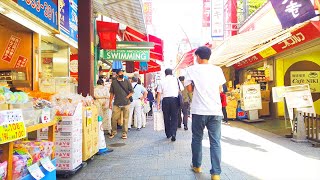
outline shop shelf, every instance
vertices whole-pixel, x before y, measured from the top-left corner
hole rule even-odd
[[[39,130],[43,128],[44,128],[55,125],[56,123],[54,120],[53,121],[46,123],[41,123],[31,126],[27,127],[27,131],[28,133],[31,132]]]

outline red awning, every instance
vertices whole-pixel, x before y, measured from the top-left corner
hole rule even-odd
[[[141,71],[140,68],[140,63],[138,62],[134,62],[134,65],[135,71],[139,71],[140,74],[144,74],[148,73],[161,71],[161,65],[160,65],[157,63],[151,60],[148,63],[147,61],[148,66],[148,70],[146,71]]]
[[[125,31],[123,33],[124,41],[139,42],[143,42],[143,41],[156,43],[155,44],[154,49],[151,49],[150,52],[150,59],[154,61],[162,61],[164,60],[163,55],[163,40],[157,37],[152,35],[148,35],[148,36],[133,29],[129,27],[127,27]]]
[[[241,61],[233,65],[235,69],[240,69],[251,65],[261,61],[264,59],[274,55],[294,48],[310,41],[320,38],[320,22],[318,21],[312,21],[299,28],[292,31],[292,33],[291,31],[292,36],[268,48],[268,52],[263,51],[260,52],[253,55],[248,58]],[[269,52],[273,52],[271,53],[267,53]]]
[[[183,69],[193,65],[194,63],[194,52],[195,52],[197,48],[193,49],[184,54],[183,55],[180,61],[175,69]],[[207,43],[204,45],[210,48],[212,47],[212,45],[208,43]]]

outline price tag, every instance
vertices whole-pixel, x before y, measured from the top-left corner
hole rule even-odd
[[[40,161],[43,167],[49,172],[51,172],[57,168],[54,166],[49,158],[50,157],[47,157],[40,160]]]
[[[60,116],[55,116],[54,118],[56,122],[62,121],[62,117]]]
[[[87,108],[86,113],[87,122],[86,120],[87,124],[87,126],[91,124],[92,124],[92,113],[93,113],[91,108]]]
[[[44,108],[46,109],[42,109],[41,118],[41,122],[43,123],[47,123],[51,121],[51,112],[49,108]]]
[[[42,179],[45,175],[44,174],[39,167],[38,164],[34,164],[28,167],[28,170],[34,179],[35,178],[37,180],[38,180]]]
[[[0,111],[0,144],[2,144],[20,139],[25,138],[26,136],[26,128],[23,120],[22,111],[20,110],[9,110],[7,111]]]

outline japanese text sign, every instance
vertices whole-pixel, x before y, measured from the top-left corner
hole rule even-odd
[[[69,35],[70,31],[69,18],[69,0],[63,0],[58,2],[60,3],[59,5],[60,21],[60,26],[61,32],[62,32],[67,35]]]
[[[6,48],[3,54],[2,59],[2,60],[7,62],[11,62],[12,59],[20,43],[21,39],[17,37],[12,35],[9,40]]]
[[[7,110],[5,111],[0,111],[0,144],[2,144],[20,139],[26,137],[26,129],[23,118],[21,110]]]
[[[48,24],[52,27],[56,29],[58,29],[58,16],[57,5],[51,0],[17,0],[18,4],[31,13],[39,18],[43,21]]]
[[[222,0],[215,0],[211,2],[211,35],[212,37],[216,37],[220,38],[224,36],[224,1]]]
[[[310,19],[316,16],[314,8],[310,0],[271,0],[272,5],[284,29],[295,25],[296,24],[301,23]]]
[[[203,0],[203,8],[202,17],[203,15],[202,22],[202,27],[210,27],[210,20],[211,8],[211,4],[210,0]]]
[[[320,71],[292,71],[290,72],[290,76],[291,86],[297,85],[308,84],[309,84],[311,93],[319,93],[320,91],[320,85],[319,87],[320,79]]]
[[[17,60],[15,65],[14,68],[17,68],[26,67],[26,66],[28,59],[20,55]]]

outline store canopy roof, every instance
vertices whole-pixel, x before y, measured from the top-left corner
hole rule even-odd
[[[140,74],[144,74],[148,73],[161,71],[161,65],[160,65],[157,63],[151,60],[152,61],[147,62],[148,66],[148,70],[146,71],[141,71],[140,68],[140,63],[138,62],[134,62],[134,65],[135,71],[139,71]]]
[[[116,21],[125,25],[127,25],[143,33],[147,33],[143,13],[143,6],[141,0],[94,0],[93,2],[93,6],[94,12],[108,17]]]
[[[257,51],[261,51],[273,45],[269,43],[277,43],[291,36],[290,30],[282,30],[282,28],[279,24],[279,26],[275,26],[271,27],[261,30],[256,30],[243,33],[238,35],[232,36],[225,40],[221,45],[217,47],[212,50],[212,54],[210,58],[210,63],[221,66],[223,65],[230,66],[248,57],[253,53]]]
[[[150,50],[150,60],[157,61],[163,61],[163,40],[155,36],[151,35],[146,35],[127,26],[125,30],[125,31],[122,32],[121,36],[123,36],[123,40],[126,41],[141,42],[145,41],[149,42],[153,42],[155,44],[153,49]]]
[[[180,60],[178,64],[175,69],[183,69],[193,65],[194,63],[194,52],[195,52],[197,48],[193,49],[189,51],[184,54],[183,55]],[[204,45],[208,47],[211,48],[212,48],[212,45],[208,43]]]
[[[259,47],[253,50],[245,55],[238,58],[226,65],[233,65],[236,69],[240,69],[261,61],[264,59],[279,53],[281,53],[304,44],[310,41],[320,38],[320,21],[308,21],[297,25],[289,29],[282,31],[286,33],[290,33],[289,37],[282,35],[272,40],[267,42]]]

